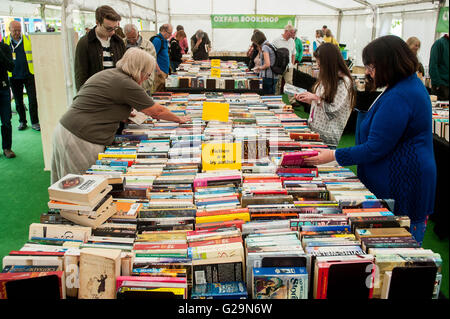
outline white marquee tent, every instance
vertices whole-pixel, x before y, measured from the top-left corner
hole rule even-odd
[[[442,35],[436,32],[436,28],[440,9],[449,5],[449,0],[280,0],[198,0],[192,1],[178,0],[3,0],[0,3],[0,22],[13,18],[40,18],[45,25],[46,20],[60,20],[61,36],[51,44],[43,44],[44,50],[59,50],[59,69],[51,70],[52,74],[38,83],[45,95],[37,98],[47,99],[38,105],[48,105],[47,111],[40,107],[40,114],[46,112],[48,119],[47,129],[41,124],[42,130],[45,162],[48,170],[51,139],[51,133],[56,121],[54,117],[70,104],[75,92],[73,82],[73,58],[75,47],[75,25],[79,35],[83,35],[84,27],[91,27],[95,25],[94,10],[101,5],[111,5],[122,17],[121,24],[134,23],[143,31],[157,31],[162,24],[170,23],[174,26],[183,25],[189,39],[199,28],[206,31],[211,39],[213,52],[228,51],[242,52],[248,49],[253,28],[239,28],[229,29],[212,27],[212,15],[236,14],[241,15],[286,15],[293,16],[293,24],[298,30],[298,36],[314,40],[315,30],[327,25],[340,43],[346,44],[349,57],[353,59],[355,65],[362,66],[361,55],[362,49],[374,38],[389,34],[396,34],[405,40],[413,35],[421,40],[419,59],[427,71],[430,51],[433,42]],[[262,29],[270,42],[282,34],[282,27],[278,29]],[[5,22],[2,27],[6,31]]]
[[[87,28],[95,24],[94,12],[96,7],[106,3],[116,9],[123,17],[122,24],[141,21],[140,28],[147,30],[157,30],[161,24],[170,23],[174,26],[182,24],[189,38],[199,28],[210,34],[214,51],[246,51],[250,43],[252,29],[212,29],[211,22],[211,14],[252,14],[295,15],[294,25],[299,29],[298,35],[306,37],[312,41],[316,30],[327,24],[339,42],[347,45],[349,56],[353,58],[356,65],[361,65],[361,52],[363,47],[374,38],[391,33],[393,23],[397,22],[398,26],[396,33],[404,39],[414,35],[422,41],[422,47],[418,55],[424,66],[428,65],[430,48],[436,37],[435,29],[440,6],[448,6],[448,0],[282,0],[278,1],[268,0],[198,0],[192,1],[178,0],[35,0],[9,0],[0,2],[0,16],[17,16],[21,17],[42,16],[58,16],[69,25],[75,20],[80,20]],[[280,35],[281,31],[276,29],[265,29],[264,31],[269,41]]]

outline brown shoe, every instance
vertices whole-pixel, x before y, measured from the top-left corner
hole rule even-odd
[[[10,149],[4,149],[3,151],[4,155],[8,158],[12,158],[16,157],[16,154]]]

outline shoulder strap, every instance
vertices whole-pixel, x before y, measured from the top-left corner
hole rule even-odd
[[[153,44],[152,40],[156,38],[157,37],[161,39],[161,44],[160,48],[157,53],[158,56],[161,51],[163,46],[163,42],[162,41],[166,40],[158,33],[157,35],[153,36],[150,38],[150,42],[152,42],[152,44]]]

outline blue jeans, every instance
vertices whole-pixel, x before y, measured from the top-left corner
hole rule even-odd
[[[172,73],[178,72],[177,71],[178,66],[182,63],[180,62],[174,61],[170,61],[170,65],[172,70]]]
[[[263,95],[271,95],[275,94],[276,85],[277,83],[277,79],[275,78],[264,78],[263,76]]]
[[[422,246],[422,244],[424,237],[427,225],[427,220],[424,220],[426,221],[415,223],[416,222],[411,222],[410,232],[417,242]]]
[[[9,87],[5,89],[0,89],[0,113],[1,127],[2,145],[2,149],[11,149],[12,143],[12,132],[11,119],[12,115],[11,110],[11,99]]]

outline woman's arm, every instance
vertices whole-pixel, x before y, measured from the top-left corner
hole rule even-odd
[[[269,68],[270,68],[270,56],[268,52],[264,51],[263,50],[264,64],[260,66],[258,66],[253,70],[258,71],[265,70]]]
[[[173,113],[165,107],[157,103],[156,103],[150,107],[143,109],[141,112],[158,120],[164,120],[179,123],[185,123],[191,120],[189,116],[182,116],[180,117]]]

